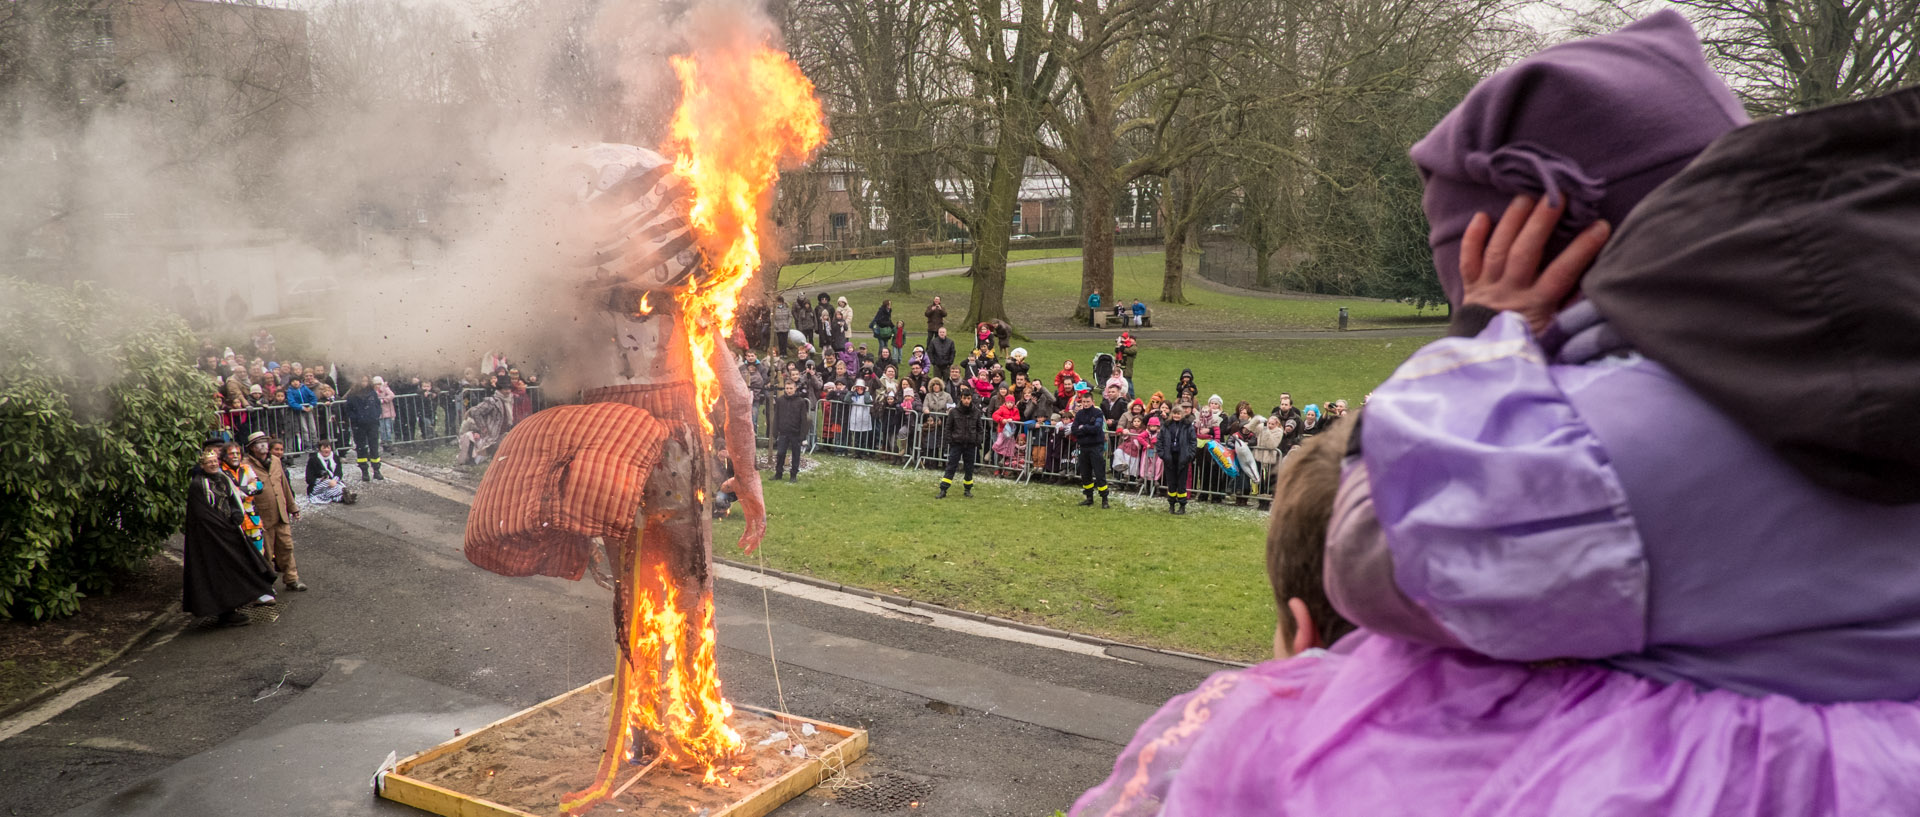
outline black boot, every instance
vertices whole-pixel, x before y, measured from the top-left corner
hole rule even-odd
[[[359,465],[359,469],[362,476],[362,482],[370,482],[369,469],[368,463],[362,462]]]
[[[963,498],[971,498],[973,485],[970,483],[963,484]]]
[[[939,489],[936,499],[944,499],[947,495],[950,483],[943,481]]]
[[[1177,512],[1178,515],[1185,515],[1187,512],[1186,508],[1187,506],[1187,500],[1183,499],[1179,501],[1179,506]]]
[[[1092,490],[1084,490],[1085,499],[1077,505],[1088,507],[1092,506],[1094,503]]]
[[[1101,501],[1100,506],[1103,509],[1108,509],[1110,508],[1108,495],[1103,492],[1100,497]]]
[[[1169,511],[1170,515],[1177,513],[1177,500],[1169,496],[1168,501]]]
[[[372,462],[372,471],[374,479],[377,480],[384,481],[384,478],[381,473],[381,465],[378,461]]]

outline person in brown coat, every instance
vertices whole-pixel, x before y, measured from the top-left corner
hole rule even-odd
[[[248,436],[247,451],[255,471],[262,479],[265,487],[253,502],[261,520],[263,540],[270,550],[273,565],[287,589],[293,591],[304,591],[308,588],[298,577],[290,523],[300,516],[294,493],[281,457],[273,454],[272,449],[279,442],[260,431]]]

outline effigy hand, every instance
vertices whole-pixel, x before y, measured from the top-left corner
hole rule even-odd
[[[1474,215],[1461,240],[1460,269],[1464,292],[1461,303],[1520,313],[1537,337],[1549,326],[1611,234],[1611,224],[1598,220],[1580,232],[1566,248],[1541,269],[1547,245],[1564,210],[1564,204],[1522,196],[1514,198],[1496,226],[1485,212]]]

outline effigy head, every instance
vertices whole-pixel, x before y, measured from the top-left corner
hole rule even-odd
[[[690,203],[686,181],[674,172],[674,162],[654,151],[634,145],[599,143],[561,149],[562,180],[573,199],[580,204],[564,227],[571,256],[596,280],[642,291],[678,289],[691,283],[700,270],[700,256],[688,218]]]

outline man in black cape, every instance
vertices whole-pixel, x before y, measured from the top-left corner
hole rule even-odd
[[[219,469],[219,443],[211,443],[202,449],[200,461],[191,474],[184,534],[183,608],[194,616],[217,617],[222,625],[243,626],[251,621],[237,609],[270,594],[277,577],[266,557],[253,547],[241,530],[242,511],[228,477]]]

